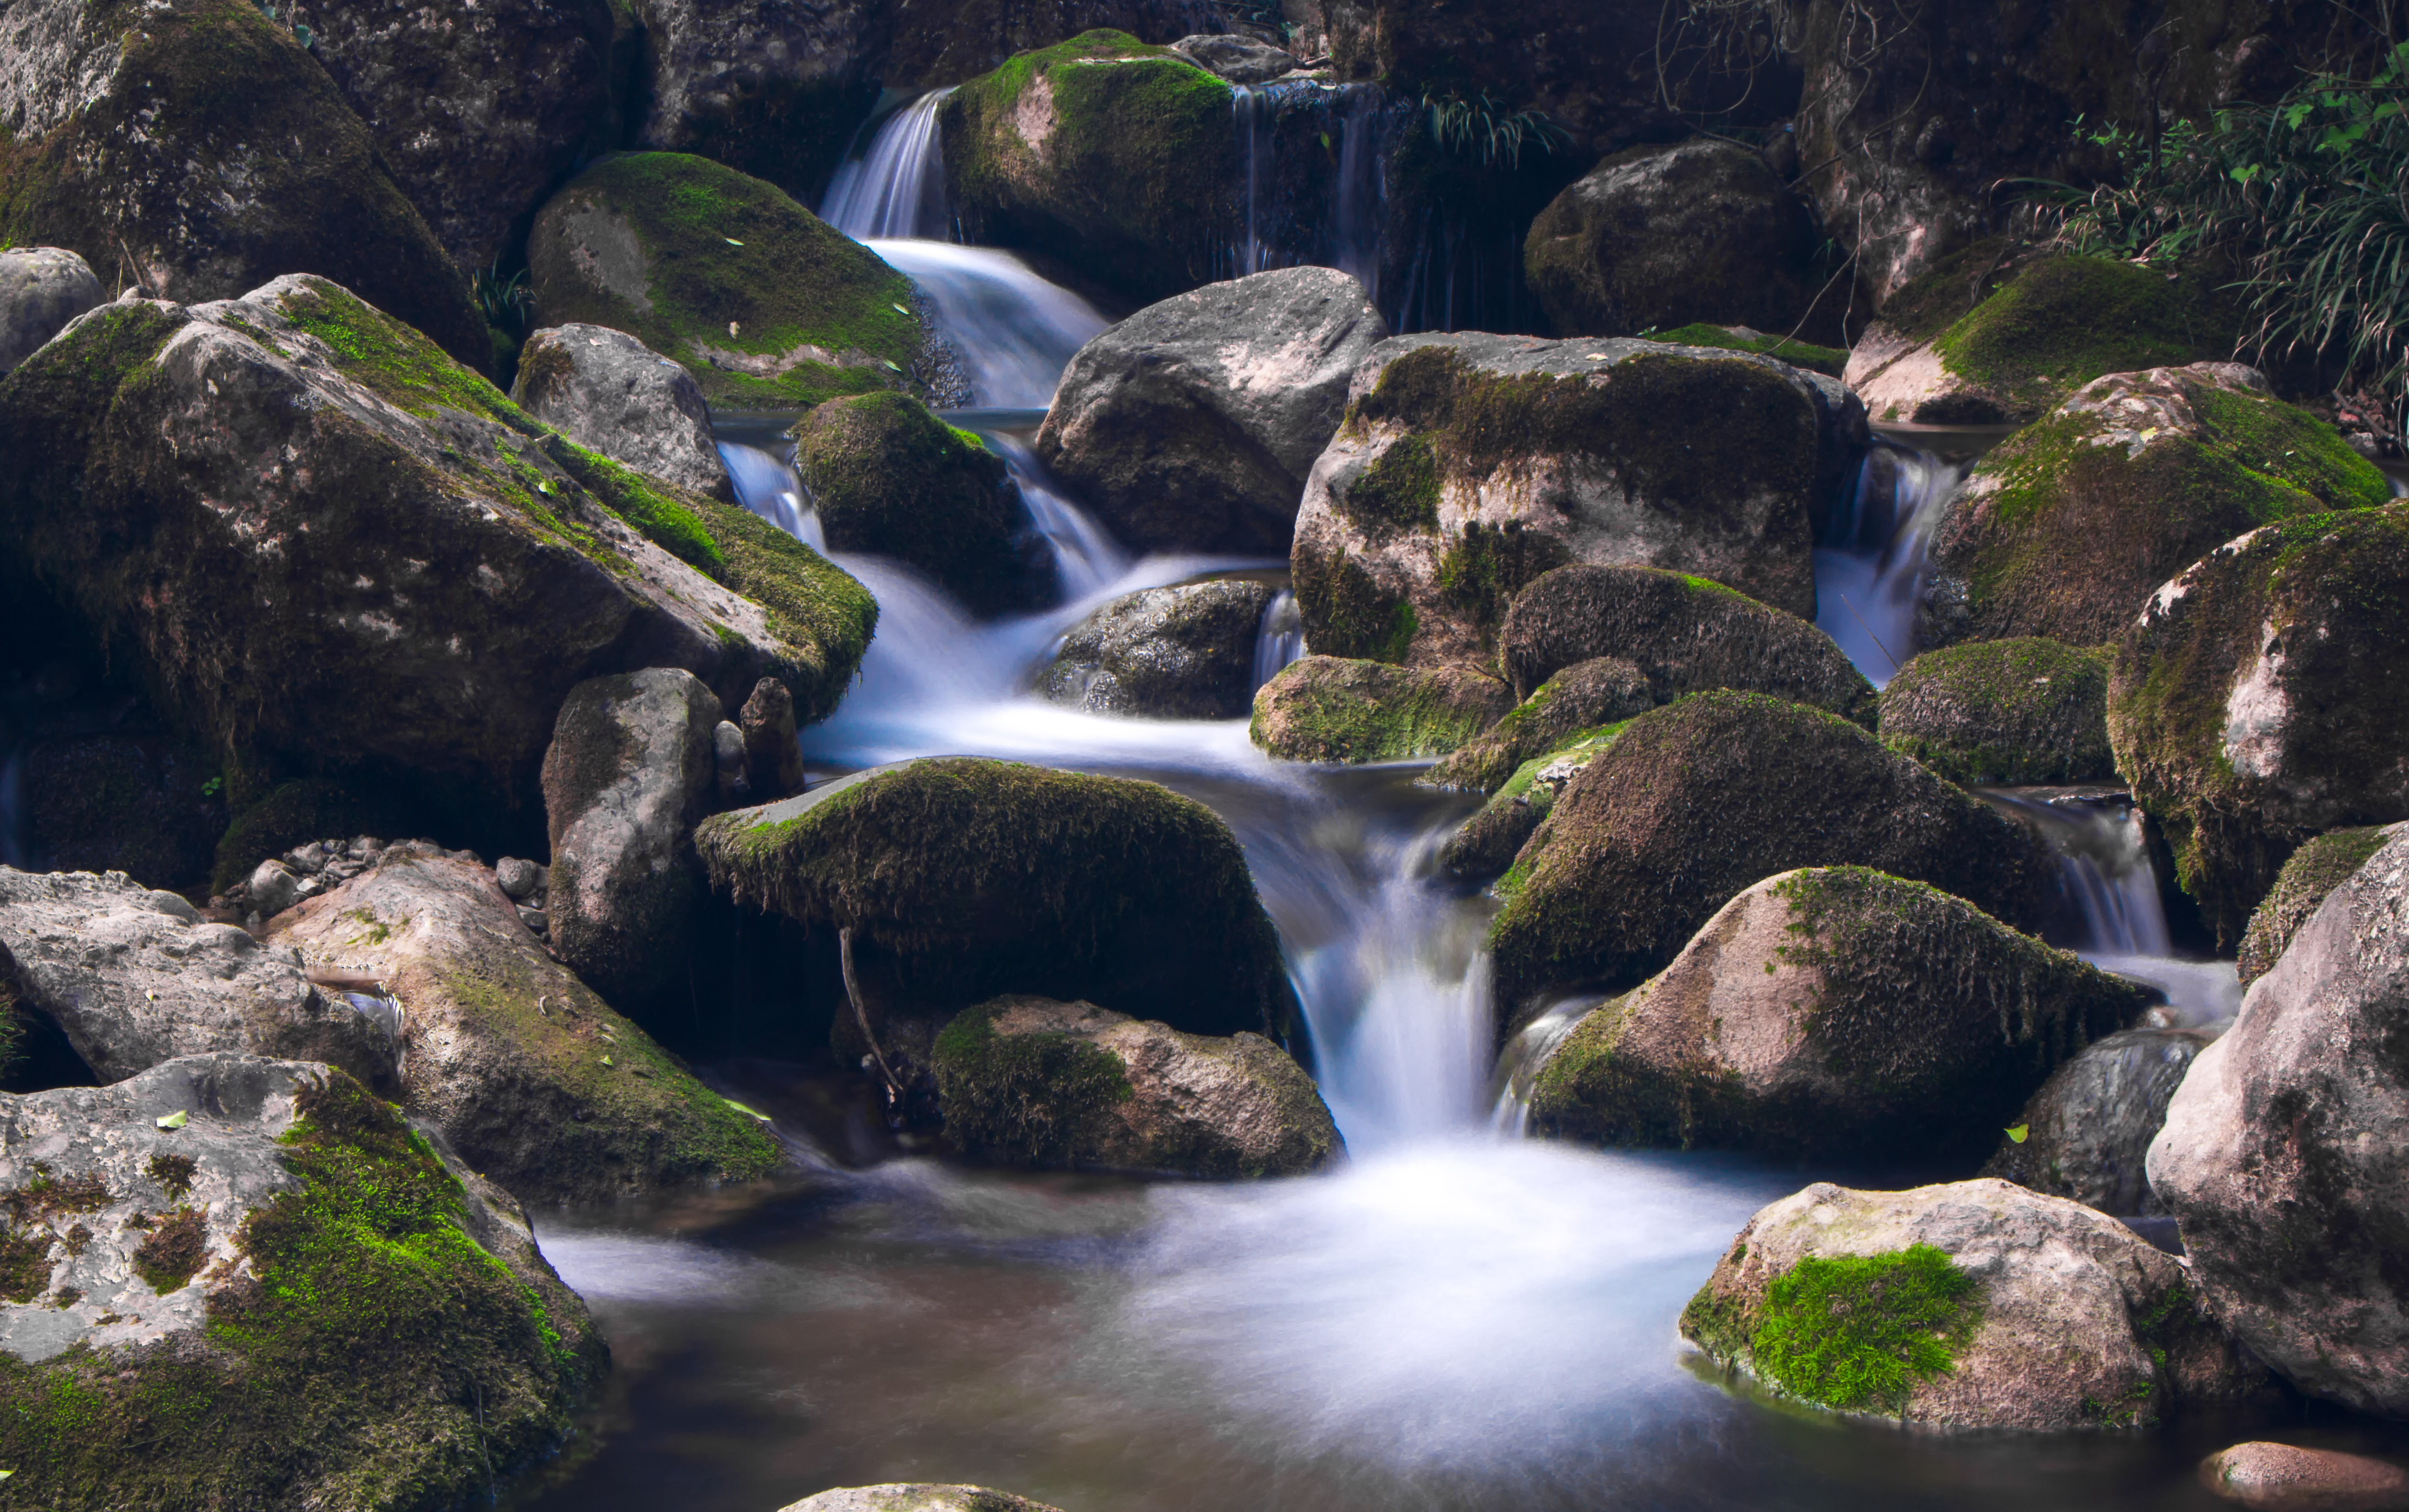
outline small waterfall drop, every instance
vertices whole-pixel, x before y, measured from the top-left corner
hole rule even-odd
[[[1293,594],[1286,589],[1277,592],[1265,608],[1258,629],[1253,670],[1253,684],[1259,689],[1287,667],[1305,655],[1301,614]]]
[[[1240,166],[1241,236],[1234,254],[1235,273],[1242,276],[1275,266],[1263,239],[1263,198],[1266,192],[1265,177],[1272,168],[1276,147],[1273,137],[1277,100],[1269,92],[1247,85],[1234,85],[1231,92]]]
[[[950,88],[920,95],[883,123],[864,155],[840,166],[821,204],[820,219],[856,239],[948,237],[950,226],[937,112]]]
[[[1594,996],[1571,998],[1549,1006],[1522,1029],[1499,1057],[1493,1083],[1495,1092],[1491,1116],[1492,1130],[1511,1139],[1528,1136],[1530,1107],[1538,1073],[1583,1017],[1606,1001]]]
[[[1944,508],[1971,465],[1878,439],[1861,461],[1857,476],[1813,555],[1818,601],[1816,621],[1875,686],[1882,688],[1914,654],[1917,615],[1927,579],[1929,538]]]

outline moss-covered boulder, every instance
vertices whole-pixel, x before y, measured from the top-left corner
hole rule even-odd
[[[708,818],[695,838],[714,884],[745,902],[816,926],[850,931],[865,1015],[879,1030],[891,1016],[945,1017],[1003,992],[1090,1001],[1192,1033],[1258,1032],[1286,1042],[1291,1003],[1276,937],[1231,830],[1204,806],[1154,785],[975,758],[930,758],[859,772],[777,803]]]
[[[1844,376],[1874,421],[1959,425],[2030,422],[2073,392],[2100,375],[2226,359],[2234,349],[2234,319],[2206,292],[2204,277],[2185,281],[2156,269],[2099,257],[2050,255],[2012,266],[1996,286],[1983,276],[2003,265],[1996,243],[1935,266],[1897,292],[1854,344]],[[1969,290],[1989,290],[1977,302]]]
[[[1447,842],[1437,857],[1442,868],[1464,881],[1486,882],[1507,872],[1570,782],[1608,749],[1628,724],[1628,720],[1572,733],[1551,747],[1522,761],[1489,797],[1486,802]],[[1450,763],[1445,761],[1422,780],[1432,783]],[[1463,768],[1453,768],[1449,775],[1462,775]]]
[[[1528,762],[1569,745],[1592,731],[1623,722],[1657,704],[1646,674],[1630,660],[1601,656],[1575,663],[1553,673],[1502,719],[1441,760],[1422,780],[1431,785],[1493,795]]]
[[[2105,726],[2110,653],[2036,638],[2019,638],[1948,647],[1918,655],[1897,673],[1879,697],[1879,732],[1884,744],[1953,782],[2000,784],[2073,783],[2112,779],[2115,770]]]
[[[557,1280],[512,1200],[465,1170],[347,1075],[320,1065],[214,1054],[173,1060],[117,1085],[0,1097],[0,1180],[8,1214],[0,1287],[0,1448],[17,1481],[56,1506],[437,1507],[484,1497],[504,1475],[555,1452],[609,1361],[606,1348],[577,1297]]]
[[[1636,719],[1570,782],[1498,886],[1507,900],[1490,929],[1498,992],[1507,1025],[1545,994],[1581,986],[1628,987],[1666,966],[1727,900],[1763,878],[1801,867],[1862,866],[1941,887],[2015,929],[2037,925],[2056,863],[2039,837],[1881,744],[1860,727],[1821,711],[1752,693],[1701,693]]]
[[[1513,598],[1541,572],[1575,562],[1648,565],[1703,576],[1810,619],[1815,606],[1810,517],[1865,434],[1855,402],[1834,382],[1749,353],[1612,338],[1563,340],[1467,334],[1399,337],[1381,343],[1356,371],[1345,423],[1313,468],[1298,515],[1291,561],[1308,642],[1325,654],[1424,665],[1488,656]]]
[[[409,328],[324,279],[281,278],[240,300],[194,307],[135,301],[95,310],[0,383],[0,425],[21,447],[0,486],[0,532],[22,566],[124,653],[178,717],[216,744],[246,808],[275,776],[357,768],[403,793],[448,783],[461,804],[533,804],[535,772],[567,689],[584,677],[650,666],[684,667],[738,702],[762,675],[779,675],[817,717],[833,708],[866,645],[876,609],[864,590],[815,553],[740,508],[656,483],[555,436]]]
[[[491,871],[470,859],[412,844],[388,846],[374,868],[276,916],[267,943],[297,950],[312,972],[367,985],[400,1003],[405,1038],[400,1106],[441,1133],[465,1160],[527,1202],[590,1202],[691,1185],[758,1178],[783,1164],[785,1150],[758,1121],[705,1088],[682,1064],[554,959],[527,929]]]
[[[2265,1372],[2244,1362],[2203,1308],[2183,1265],[2102,1213],[1990,1178],[1895,1191],[1864,1191],[1821,1182],[1758,1210],[1682,1313],[1680,1332],[1723,1368],[1799,1404],[1941,1432],[2130,1430],[2157,1427],[2181,1406],[2233,1400],[2267,1387]]]
[[[1792,871],[1756,884],[1722,907],[1666,970],[1582,1018],[1539,1070],[1531,1102],[1532,1127],[1550,1135],[1608,1145],[1861,1154],[1906,1149],[1968,1155],[1989,1149],[2031,1092],[2078,1050],[2136,1018],[2146,1003],[2142,990],[2010,928],[1931,886],[1847,866]]]
[[[2243,987],[2272,969],[2292,940],[2334,888],[2353,875],[2401,826],[2350,827],[2327,832],[2304,842],[2286,860],[2274,883],[2252,913],[2238,948],[2237,972]]]
[[[988,614],[1042,602],[1053,583],[1044,556],[1023,548],[1028,511],[1003,461],[974,434],[947,426],[916,399],[896,392],[829,399],[809,411],[792,427],[796,468],[815,504],[829,548],[888,556],[924,572],[975,612]]]
[[[829,226],[781,189],[706,158],[680,152],[647,152],[605,158],[556,192],[537,215],[527,241],[530,286],[537,315],[546,326],[578,322],[623,330],[686,367],[714,406],[787,409],[811,405],[838,395],[904,386],[926,341],[909,281],[865,248]]]
[[[1503,718],[1515,705],[1510,690],[1496,680],[1457,666],[1421,670],[1378,662],[1314,655],[1290,664],[1256,692],[1249,734],[1255,744],[1276,757],[1291,760],[1357,763],[1415,759],[1450,753]]]
[[[1980,1173],[2117,1216],[2158,1216],[2161,1210],[2148,1184],[2145,1164],[2148,1147],[2164,1123],[2169,1104],[2200,1052],[2214,1041],[2214,1032],[2202,1030],[2150,1027],[2126,1030],[2100,1039],[2058,1067],[1999,1133],[1995,1151]]]
[[[2139,804],[2165,831],[2182,888],[2198,901],[2224,948],[2233,949],[2287,856],[2306,839],[2332,828],[2409,819],[2409,504],[2304,516],[2256,530],[2212,552],[2159,590],[2119,644],[2109,697],[2109,727],[2118,764]]]
[[[1041,679],[1040,691],[1052,701],[1077,706],[1092,713],[1147,718],[1225,719],[1247,716],[1255,692],[1257,641],[1274,592],[1267,584],[1244,581],[1222,581],[1135,591],[1108,602],[1071,630]]]
[[[373,137],[293,31],[245,0],[184,0],[137,12],[105,0],[32,0],[11,13],[8,68],[0,94],[0,245],[47,243],[75,251],[114,289],[132,286],[150,296],[188,303],[230,298],[280,275],[309,271],[345,284],[480,372],[490,359],[488,330],[470,298],[468,281],[395,180]]]
[[[1097,30],[1014,58],[955,90],[939,110],[943,151],[952,208],[969,240],[1047,251],[1134,300],[1157,300],[1211,281],[1218,274],[1232,227],[1236,153],[1230,85],[1179,53],[1116,31]]]
[[[2390,481],[2321,420],[2272,398],[2258,373],[2238,365],[2219,363],[2113,374],[2086,384],[2046,417],[1990,452],[1948,503],[1932,529],[1930,583],[1918,619],[1923,644],[2041,635],[2079,646],[2109,643],[2122,634],[2157,586],[2214,547],[2256,526],[2304,513],[2382,504],[2391,497]]]
[[[1516,596],[1504,622],[1500,646],[1505,674],[1525,697],[1563,669],[1595,656],[1624,657],[1639,667],[1657,703],[1718,687],[1767,693],[1870,724],[1875,691],[1829,636],[1809,623],[1709,579],[1645,567],[1577,565],[1546,572]]]
[[[1227,1178],[1302,1174],[1326,1167],[1344,1152],[1337,1131],[1309,1076],[1286,1052],[1255,1033],[1220,1038],[1190,1034],[1080,1002],[1013,995],[972,1007],[949,1022],[934,1042],[933,1067],[946,1135],[964,1154],[1017,1165],[1057,1169],[1104,1169]]]

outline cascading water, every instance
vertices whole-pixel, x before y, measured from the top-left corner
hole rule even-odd
[[[879,129],[865,155],[840,166],[820,207],[822,220],[859,239],[945,237],[948,227],[938,111],[950,88],[929,93],[909,103]]]
[[[1944,506],[1969,470],[1969,464],[1880,440],[1868,450],[1826,533],[1826,541],[1812,552],[1818,598],[1816,621],[1876,687],[1882,687],[1915,653],[1916,619],[1927,580],[1929,537]]]
[[[1277,592],[1265,608],[1258,631],[1252,682],[1258,689],[1305,654],[1301,613],[1292,592],[1284,589]]]

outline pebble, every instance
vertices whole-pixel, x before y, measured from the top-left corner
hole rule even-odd
[[[2256,1440],[2230,1447],[2201,1462],[2200,1480],[2214,1494],[2259,1512],[2402,1512],[2409,1507],[2409,1471],[2392,1462],[2359,1455]]]
[[[497,862],[495,870],[498,886],[505,894],[515,900],[524,900],[538,891],[543,879],[543,869],[534,862],[524,858],[506,857]]]

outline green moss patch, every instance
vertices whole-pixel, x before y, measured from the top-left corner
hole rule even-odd
[[[2214,307],[2190,283],[2158,271],[2108,259],[2073,256],[2038,260],[1932,339],[1947,371],[1980,384],[2024,413],[2046,410],[2064,395],[2100,375],[2226,358],[2233,351],[2235,333],[2230,313]]]
[[[1342,547],[1327,556],[1300,549],[1292,559],[1294,590],[1304,623],[1310,627],[1310,641],[1325,655],[1393,663],[1404,661],[1419,624],[1415,610],[1403,595],[1384,590]]]
[[[2286,861],[2273,886],[2252,914],[2239,948],[2238,972],[2244,986],[2271,969],[2331,891],[2354,875],[2384,842],[2386,826],[2364,826],[2332,830],[2306,842]]]
[[[1984,1311],[1979,1282],[1940,1249],[1922,1244],[1878,1256],[1809,1257],[1769,1282],[1749,1351],[1757,1375],[1792,1396],[1839,1410],[1899,1412],[1917,1383],[1949,1374],[1979,1327]]]
[[[162,1295],[177,1291],[188,1284],[208,1259],[208,1231],[205,1214],[189,1207],[182,1207],[154,1221],[151,1231],[135,1249],[131,1263],[137,1274]]]
[[[1414,759],[1450,753],[1492,726],[1511,707],[1511,696],[1503,684],[1460,669],[1409,670],[1370,660],[1339,658],[1316,654],[1291,664],[1258,691],[1249,734],[1256,744],[1281,759],[1332,762],[1370,762]]]
[[[2041,638],[1976,642],[1928,652],[1914,658],[1887,684],[1881,697],[1881,737],[1887,747],[1957,783],[2049,784],[2105,780],[2114,775],[2105,720],[2109,658],[2106,651],[2070,647]]]
[[[1742,351],[1768,356],[1796,367],[1840,378],[1851,355],[1847,349],[1825,347],[1777,335],[1702,323],[1650,333],[1646,338],[1662,343]]]
[[[1391,444],[1334,501],[1341,514],[1374,540],[1401,532],[1432,531],[1438,527],[1437,510],[1441,494],[1436,466],[1428,440],[1410,434]]]
[[[949,1022],[934,1042],[933,1068],[949,1130],[957,1141],[1019,1164],[1058,1167],[1074,1165],[1098,1143],[1089,1135],[1089,1124],[1133,1097],[1125,1068],[1118,1057],[1074,1034],[1044,1031],[1000,1035],[991,1023],[1005,1003],[989,1003],[968,1009]]]
[[[812,410],[793,427],[798,474],[810,491],[830,548],[892,556],[929,574],[976,612],[995,613],[1027,598],[1028,576],[1010,540],[1023,515],[1003,462],[973,438],[944,424],[916,399],[897,393],[833,399]]]

